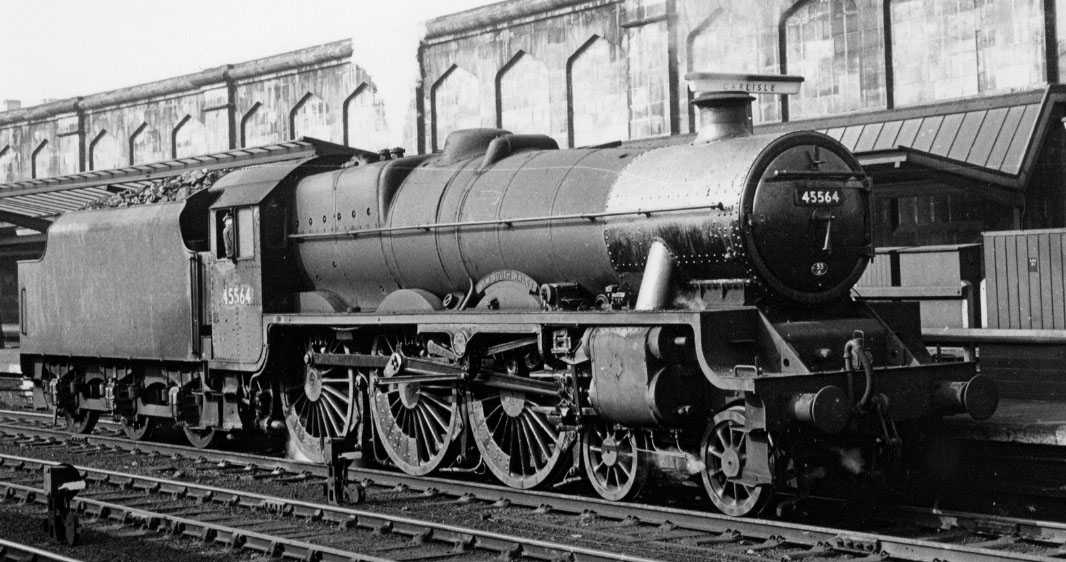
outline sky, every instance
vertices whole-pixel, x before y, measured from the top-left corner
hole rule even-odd
[[[354,60],[370,73],[385,95],[409,86],[417,75],[416,48],[426,19],[490,3],[494,0],[90,0],[5,0],[0,16],[0,100],[21,100],[24,107],[44,101],[101,92],[261,57],[346,38],[353,39]]]

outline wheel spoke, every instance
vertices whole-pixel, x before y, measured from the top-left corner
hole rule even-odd
[[[451,410],[451,405],[440,399],[431,392],[427,392],[425,387],[422,387],[419,392],[420,398],[433,404],[442,410]]]
[[[730,447],[731,443],[726,427],[722,426],[715,429],[718,438],[720,443],[725,447]]]
[[[531,472],[535,471],[536,461],[532,457],[533,452],[528,433],[528,426],[519,417],[515,422],[518,429],[519,445],[519,449],[521,472],[523,475],[527,474],[526,469],[529,468]]]
[[[530,411],[529,414],[536,423],[537,426],[544,435],[547,436],[552,445],[556,444],[558,440],[558,433],[547,424],[540,414]]]
[[[429,438],[424,440],[428,445],[432,442],[432,452],[435,453],[440,447],[442,439],[441,438],[441,432],[437,431],[433,428],[427,415],[423,411],[415,410],[416,414],[416,417],[422,425],[424,436]]]
[[[547,445],[541,441],[539,437],[535,435],[535,431],[531,423],[528,419],[529,416],[536,416],[530,412],[524,412],[520,418],[527,442],[530,446],[530,458],[532,463],[533,459],[532,453],[537,452],[536,462],[538,466],[547,460],[550,455]],[[534,443],[536,446],[536,451],[532,451]]]
[[[536,430],[536,421],[531,421],[529,418],[537,419],[537,415],[531,412],[523,412],[521,417],[526,418],[526,426],[528,424],[530,439],[536,442],[537,451],[540,455],[540,463],[546,462],[551,455],[551,449],[554,442],[544,439],[545,435],[538,434]]]
[[[327,407],[322,407],[321,409],[322,415],[328,422],[333,431],[333,436],[339,438],[343,438],[345,434],[344,429],[347,425],[346,417],[344,414],[334,411]]]
[[[324,384],[321,388],[326,393],[331,395],[341,400],[346,404],[350,403],[351,399],[351,394],[347,392],[343,392],[332,387]]]
[[[343,437],[345,432],[344,430],[348,425],[348,416],[346,411],[341,409],[328,398],[324,394],[320,402],[324,402],[326,406],[324,409],[327,416],[330,420],[338,436]]]
[[[432,421],[436,427],[437,431],[444,433],[448,429],[450,424],[446,422],[436,408],[428,405],[420,405],[419,410],[427,417],[427,421]]]

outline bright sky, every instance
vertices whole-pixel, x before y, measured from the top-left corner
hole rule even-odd
[[[155,1],[137,0],[12,0],[4,3],[0,20],[0,99],[19,99],[24,106],[38,104],[44,99],[84,95],[184,74],[227,63],[234,63],[345,38],[353,38],[356,61],[369,71],[386,95],[417,76],[415,55],[424,20],[493,2],[489,0],[186,0]]]

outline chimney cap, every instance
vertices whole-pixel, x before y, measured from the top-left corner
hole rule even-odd
[[[805,80],[802,76],[746,74],[707,72],[689,72],[685,76],[690,88],[699,98],[711,92],[744,92],[752,94],[789,95],[799,93],[801,83]]]

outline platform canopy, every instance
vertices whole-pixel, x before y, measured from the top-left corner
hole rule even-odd
[[[819,130],[837,139],[854,152],[862,164],[874,177],[876,185],[934,175],[947,181],[960,180],[972,189],[976,183],[987,188],[990,196],[1010,200],[1019,200],[1028,185],[1048,132],[1061,125],[1058,119],[1062,113],[1059,103],[1066,102],[1066,86],[1052,85],[1044,89],[875,112],[856,113],[828,118],[767,125],[756,128],[756,133],[806,129]]]
[[[357,155],[363,151],[307,137],[296,140],[263,146],[237,149],[211,154],[137,165],[116,169],[88,171],[62,176],[17,181],[0,185],[0,221],[17,226],[45,232],[54,217],[62,213],[82,208],[93,201],[121,191],[140,189],[162,179],[177,176],[193,170],[209,170],[241,167],[330,155]]]

